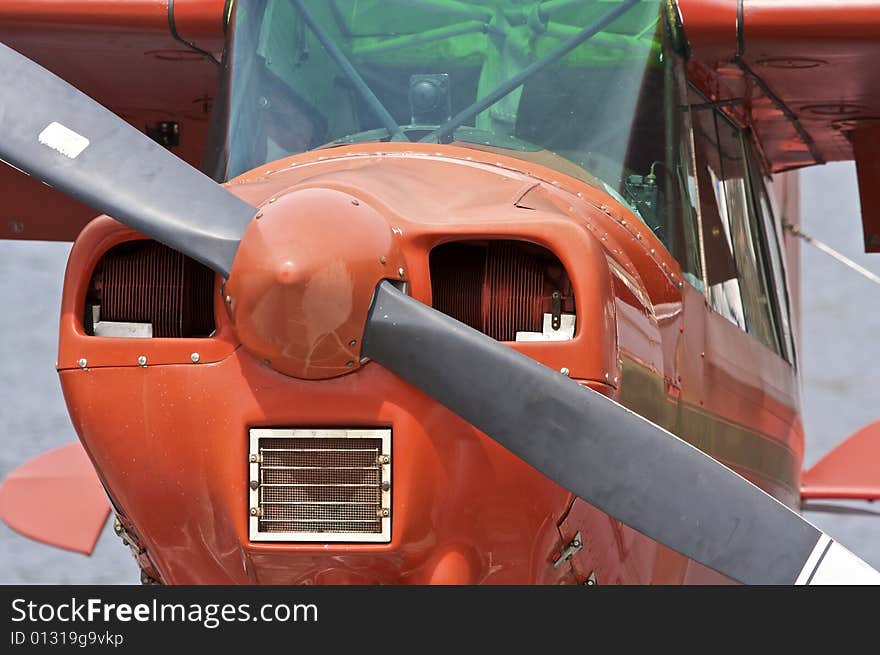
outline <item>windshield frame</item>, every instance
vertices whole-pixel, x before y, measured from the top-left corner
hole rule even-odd
[[[602,28],[636,5],[654,4],[661,15],[673,0],[621,0],[620,4],[574,35],[549,54],[501,84],[435,129],[420,132],[412,125],[399,124],[390,116],[381,119],[386,132],[375,140],[420,140],[428,142],[469,142],[467,135],[459,132],[448,133],[458,128],[465,114],[470,117],[512,91],[541,69],[564,56],[570,51],[598,34],[603,37]],[[235,152],[237,131],[230,126],[235,92],[234,77],[236,72],[237,26],[241,3],[234,3],[229,22],[229,44],[224,59],[223,76],[212,123],[210,146],[203,161],[207,170],[220,181],[243,172],[248,168],[230,166],[230,152]],[[490,18],[490,7],[470,6],[456,0],[419,0],[418,4],[427,7],[443,7],[459,13],[462,18],[486,20]],[[543,147],[523,137],[512,137],[506,141],[498,135],[488,134],[481,138],[475,136],[473,142],[484,145],[532,151]],[[344,135],[309,144],[302,152],[318,148],[367,141],[366,131]],[[584,0],[549,0],[542,3],[536,3],[548,21],[553,12],[573,6],[594,4]],[[371,95],[377,102],[367,102],[379,113],[387,113],[381,103],[360,74],[355,71],[345,71],[349,79],[359,79],[367,89],[362,92],[364,96]],[[505,20],[512,24],[534,19],[506,9]],[[346,57],[337,47],[331,56],[344,71]],[[307,9],[303,0],[287,0],[298,10]],[[335,0],[331,4],[335,13],[339,14],[339,3]],[[268,162],[256,160],[250,168]],[[401,0],[387,0],[389,4],[399,4]],[[414,4],[411,0],[404,4]]]
[[[346,146],[371,142],[405,141],[446,142],[461,148],[506,155],[523,163],[519,170],[527,173],[537,164],[586,183],[621,203],[652,231],[680,264],[690,283],[702,287],[704,269],[693,224],[699,219],[694,192],[693,146],[689,119],[685,63],[688,52],[676,0],[620,0],[609,14],[610,1],[548,0],[535,6],[554,9],[598,6],[603,13],[588,21],[561,29],[555,40],[543,42],[540,53],[511,74],[501,75],[502,84],[472,85],[471,96],[433,124],[406,120],[388,106],[387,81],[366,68],[358,53],[393,50],[392,66],[400,48],[422,47],[441,38],[479,34],[480,38],[496,38],[497,24],[488,24],[478,30],[467,22],[392,38],[374,33],[357,36],[372,41],[351,50],[323,46],[323,38],[303,20],[297,39],[308,33],[315,39],[311,52],[304,48],[291,52],[302,61],[325,57],[335,75],[346,83],[375,124],[369,129],[314,135],[302,149],[231,166],[236,148],[249,148],[253,125],[234,112],[235,103],[259,97],[259,85],[243,91],[241,80],[249,78],[247,67],[260,59],[256,40],[264,25],[239,21],[242,5],[235,4],[229,28],[229,44],[224,59],[224,76],[213,118],[211,145],[206,158],[208,172],[220,182],[288,155],[323,149],[347,152]],[[507,134],[484,130],[481,124],[458,126],[448,137],[441,134],[462,113],[472,114],[490,96],[518,102],[521,114],[530,112],[542,121],[537,130]],[[584,65],[590,84],[598,73],[593,123],[569,119],[553,145],[543,130],[568,109],[565,95],[556,95],[555,80],[579,81],[577,73]],[[597,170],[595,159],[578,159],[578,139],[590,140],[595,135],[620,142]],[[487,3],[503,3],[509,0],[437,0],[418,0],[418,6],[453,6],[458,14]],[[323,6],[315,0],[251,0],[249,8],[288,2],[295,15],[304,7],[310,15]],[[605,94],[601,83],[617,82],[618,69],[627,74],[622,95]],[[341,15],[325,17],[324,29],[334,24],[341,34],[355,31]],[[635,6],[643,10],[639,27],[628,37],[627,11]],[[528,18],[498,11],[495,16],[521,30]],[[580,119],[585,99],[572,96],[571,116]],[[412,0],[358,0],[358,7],[380,2],[413,6]],[[392,116],[393,125],[385,126],[371,96]],[[450,78],[434,71],[422,76],[442,85]],[[601,121],[611,121],[617,132],[608,138]],[[627,54],[622,58],[603,54],[616,46]],[[328,5],[336,10],[353,0],[334,0]],[[319,98],[308,98],[318,121]],[[356,88],[358,79],[371,88],[367,92]],[[531,95],[523,92],[523,80],[532,85]],[[634,151],[640,163],[627,161]],[[623,29],[613,15],[623,15]],[[599,68],[588,68],[596,56]],[[472,21],[476,17],[468,12],[463,18]],[[346,61],[357,70],[346,71]],[[610,73],[603,79],[603,64]],[[606,22],[612,31],[601,31]]]

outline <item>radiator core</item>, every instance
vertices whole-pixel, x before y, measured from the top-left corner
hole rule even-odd
[[[551,252],[532,244],[507,240],[483,242],[457,242],[442,244],[431,251],[430,264],[433,307],[442,312],[499,341],[515,341],[517,332],[542,332],[544,313],[552,311],[551,297],[555,291],[560,295],[560,311],[574,312],[574,304],[570,282],[561,263]]]
[[[252,429],[250,435],[251,541],[363,541],[386,542],[390,540],[390,435],[390,430],[316,430]]]
[[[93,276],[90,292],[92,302],[100,308],[100,321],[151,324],[153,337],[198,337],[209,336],[215,328],[213,308],[214,273],[202,264],[158,242],[147,240],[139,240],[121,244],[109,250],[102,258]]]

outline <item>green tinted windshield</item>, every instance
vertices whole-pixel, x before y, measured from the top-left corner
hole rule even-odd
[[[510,156],[543,161],[600,187],[622,200],[659,234],[665,230],[663,213],[680,212],[687,175],[679,172],[681,81],[674,69],[665,16],[671,0],[295,0],[250,0],[236,3],[226,101],[225,142],[217,177],[232,177],[261,164],[310,149],[370,141],[402,141],[451,142],[480,149],[501,149]]]

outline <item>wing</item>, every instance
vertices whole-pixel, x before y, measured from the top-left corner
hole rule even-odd
[[[208,130],[208,122],[220,69],[214,60],[224,48],[224,0],[173,3],[174,13],[167,12],[167,3],[150,0],[127,0],[116,13],[108,13],[106,4],[50,0],[43,2],[22,2],[18,0],[0,0],[0,41],[37,62],[105,106],[142,131],[153,131],[159,139],[166,139],[174,153],[192,165],[199,165]],[[99,211],[49,187],[44,183],[0,162],[0,185],[3,201],[0,211],[0,239],[57,240],[70,242]]]
[[[89,555],[94,549],[110,510],[109,503],[91,462],[79,443],[72,443],[44,453],[17,468],[0,485],[0,517],[9,527],[30,538],[53,546]]]
[[[691,75],[713,101],[732,102],[727,111],[756,132],[771,173],[833,161],[856,160],[858,171],[866,252],[880,252],[880,95],[880,71],[876,63],[880,54],[880,42],[876,37],[876,27],[880,19],[880,2],[841,3],[836,0],[806,0],[783,2],[763,0],[679,0],[686,35],[691,48]]]

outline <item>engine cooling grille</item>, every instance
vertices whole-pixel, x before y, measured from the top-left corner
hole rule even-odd
[[[514,341],[518,332],[541,332],[544,314],[553,311],[554,292],[559,298],[558,312],[574,312],[574,302],[570,282],[564,268],[556,256],[543,248],[522,242],[499,240],[486,242],[453,242],[440,245],[432,250],[430,257],[430,270],[434,308],[500,341]]]
[[[251,429],[250,434],[250,537],[252,541],[390,542],[391,454],[391,430],[338,430]]]
[[[204,265],[160,243],[149,240],[138,240],[121,244],[109,250],[102,258],[92,278],[89,293],[91,304],[99,307],[100,321],[151,325],[153,337],[163,338],[202,337],[210,335],[215,329],[213,307],[214,273]],[[90,308],[87,312],[87,327],[93,316]]]

